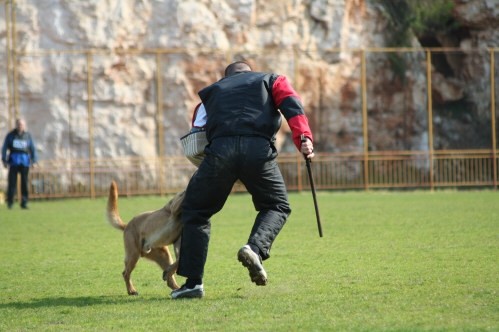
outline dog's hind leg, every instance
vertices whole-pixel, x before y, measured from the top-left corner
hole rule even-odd
[[[126,285],[127,291],[129,295],[138,295],[137,291],[134,287],[131,278],[131,274],[137,263],[140,257],[140,256],[135,255],[132,257],[128,256],[125,259],[125,268],[122,274]]]
[[[172,273],[171,271],[174,264],[171,256],[167,246],[159,248],[153,248],[149,253],[143,256],[154,261],[161,267],[164,272],[163,274],[163,278],[167,283],[168,287],[174,290],[179,288],[174,275],[176,271],[176,266]]]
[[[129,295],[138,295],[137,291],[134,287],[131,278],[131,274],[141,256],[138,246],[134,242],[132,236],[127,236],[130,234],[125,233],[125,266],[124,270],[122,274],[126,285],[127,291]]]

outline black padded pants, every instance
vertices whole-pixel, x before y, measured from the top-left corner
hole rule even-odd
[[[20,165],[20,166],[9,166],[8,178],[7,199],[8,206],[12,206],[14,202],[14,197],[16,193],[17,189],[17,177],[19,173],[21,176],[21,206],[26,206],[28,201],[28,181],[29,167],[24,166]]]
[[[276,162],[277,153],[274,146],[267,139],[259,137],[232,136],[214,139],[205,150],[206,156],[198,170],[191,179],[186,191],[186,195],[182,207],[182,215],[183,227],[178,274],[188,278],[202,278],[207,257],[211,226],[210,217],[222,209],[230,193],[235,182],[239,179],[251,195],[257,214],[248,242],[258,247],[263,261],[269,257],[272,244],[284,225],[291,211],[288,201],[287,191],[280,171]]]

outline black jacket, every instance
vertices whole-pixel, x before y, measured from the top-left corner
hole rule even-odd
[[[207,137],[209,141],[221,136],[262,136],[272,141],[281,124],[281,117],[272,97],[271,87],[278,75],[258,72],[242,72],[224,78],[200,91],[199,95],[207,111],[207,122],[206,127]]]

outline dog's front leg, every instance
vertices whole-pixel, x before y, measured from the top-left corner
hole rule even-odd
[[[163,278],[167,283],[168,287],[174,290],[180,288],[176,282],[174,274],[176,271],[176,266],[172,273],[171,268],[175,264],[170,254],[167,246],[164,247],[152,249],[150,253],[146,254],[145,257],[154,261],[160,266],[163,271]]]
[[[178,266],[178,260],[177,260],[163,271],[163,280],[166,281],[168,286],[173,289],[178,289],[179,287],[177,283],[176,282],[174,275],[176,273]]]
[[[174,275],[176,272],[178,267],[180,251],[181,238],[180,237],[174,242],[173,246],[175,254],[176,260],[175,262],[166,268],[163,272],[163,280],[167,282],[168,286],[173,289],[178,289],[179,287],[176,283],[175,277]]]

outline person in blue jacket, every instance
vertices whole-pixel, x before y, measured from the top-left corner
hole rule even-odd
[[[28,197],[28,176],[30,167],[37,162],[37,158],[35,145],[30,133],[26,131],[26,125],[24,119],[16,119],[16,128],[9,132],[5,138],[2,150],[2,160],[4,167],[9,168],[8,175],[7,202],[9,208],[12,208],[17,186],[17,177],[19,173],[21,177],[21,208],[27,209]]]

